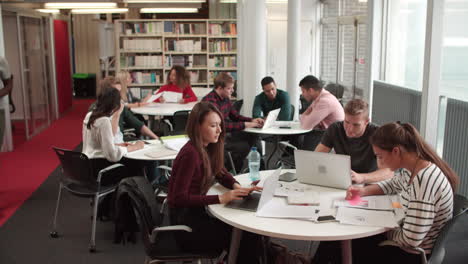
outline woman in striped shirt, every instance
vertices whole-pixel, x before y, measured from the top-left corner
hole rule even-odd
[[[363,187],[351,186],[347,192],[347,200],[357,194],[361,196],[391,194],[400,194],[405,212],[405,216],[399,228],[390,231],[383,235],[353,241],[353,255],[357,263],[372,262],[379,261],[395,263],[400,260],[406,263],[420,263],[420,255],[410,248],[418,247],[424,249],[429,256],[442,227],[452,218],[453,204],[453,193],[459,180],[456,174],[422,138],[414,126],[410,124],[389,123],[379,128],[370,139],[376,156],[379,168],[388,168],[397,172],[393,178],[385,181]],[[377,246],[378,242],[386,239],[396,243],[399,247],[389,246]]]

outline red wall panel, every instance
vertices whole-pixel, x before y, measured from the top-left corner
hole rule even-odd
[[[55,51],[56,80],[57,84],[58,109],[60,114],[64,112],[72,106],[72,80],[71,69],[69,41],[68,26],[68,22],[63,20],[54,20],[54,29]]]

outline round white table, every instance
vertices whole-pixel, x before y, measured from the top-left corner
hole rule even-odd
[[[298,135],[305,134],[313,130],[311,129],[302,129],[299,122],[293,122],[290,128],[271,127],[266,129],[260,128],[247,128],[242,131],[255,134],[270,135],[272,135],[274,139],[274,148],[269,156],[266,161],[266,168],[271,168],[269,167],[271,159],[278,148],[278,146],[281,136],[294,135]]]
[[[173,103],[151,103],[148,105],[140,107],[135,108],[131,108],[131,111],[138,114],[153,116],[173,116],[175,112],[180,111],[188,111],[192,110],[192,109],[197,102],[193,102],[185,104]]]
[[[233,227],[228,263],[235,263],[242,230],[271,237],[295,240],[318,241],[333,241],[340,240],[342,244],[342,249],[343,263],[352,263],[351,244],[351,239],[361,238],[370,236],[385,232],[387,229],[380,227],[370,227],[364,226],[342,225],[337,222],[319,223],[307,220],[293,219],[267,218],[259,217],[253,212],[228,208],[221,204],[208,205],[209,212],[222,221]],[[345,190],[335,189],[310,185],[314,191],[320,192],[320,215],[325,215],[334,214],[336,209],[332,208],[332,200],[345,197]],[[216,183],[208,192],[208,194],[222,194],[228,190],[222,186]],[[235,177],[238,182],[242,185],[248,185],[250,181],[247,174],[243,174]],[[262,178],[266,177],[272,174],[273,170],[259,172]],[[283,170],[282,172],[295,172],[295,170]],[[280,197],[275,197],[272,199],[285,199]]]

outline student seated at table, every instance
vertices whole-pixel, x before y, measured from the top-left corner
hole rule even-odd
[[[178,154],[173,164],[172,173],[169,182],[168,200],[171,225],[186,225],[192,228],[192,232],[182,232],[176,236],[177,243],[186,251],[217,250],[221,251],[229,248],[231,232],[232,227],[209,215],[204,207],[211,204],[224,204],[230,201],[241,199],[259,187],[243,188],[224,167],[224,119],[217,107],[208,102],[200,102],[194,106],[189,116],[186,130],[190,140],[185,145]],[[246,232],[242,236],[238,263],[252,263],[256,255],[255,248],[257,235]],[[207,192],[216,181],[230,190],[221,195],[207,195]]]
[[[322,131],[328,128],[332,123],[344,120],[344,114],[343,107],[334,95],[324,89],[317,78],[311,75],[308,75],[301,80],[299,84],[301,88],[303,98],[307,101],[312,102],[308,108],[299,116],[301,127],[305,129],[315,129],[305,136],[301,148],[314,150],[320,141],[323,132]]]
[[[283,90],[277,89],[276,84],[273,78],[269,76],[262,78],[261,83],[263,92],[256,96],[254,102],[252,113],[253,118],[265,118],[271,110],[281,108],[280,112],[277,119],[283,121],[288,121],[292,120],[292,111],[289,94]]]
[[[258,137],[254,135],[242,132],[240,132],[246,128],[258,128],[263,126],[264,120],[260,118],[251,118],[240,115],[231,103],[230,98],[233,91],[234,81],[233,77],[227,73],[222,72],[215,77],[214,84],[215,88],[202,99],[202,101],[207,101],[212,103],[219,109],[223,116],[224,121],[227,134],[226,143],[226,150],[232,152],[235,165],[237,172],[241,171],[245,157],[247,156],[252,146],[256,145],[258,150],[262,150]]]
[[[83,148],[82,152],[87,155],[93,164],[93,168],[96,176],[98,171],[114,163],[121,161],[124,155],[129,152],[142,149],[144,144],[141,140],[133,144],[117,145],[115,142],[116,125],[124,108],[121,103],[120,92],[109,84],[103,84],[94,107],[92,111],[88,112],[83,122]],[[118,182],[124,175],[118,175],[113,179],[113,183]]]
[[[421,247],[429,256],[442,227],[452,218],[453,210],[453,194],[458,184],[459,179],[455,172],[437,154],[422,138],[414,126],[410,124],[389,123],[377,129],[371,139],[371,143],[378,162],[379,168],[388,168],[397,172],[392,179],[363,187],[350,186],[345,197],[349,199],[356,195],[361,196],[391,194],[400,194],[405,215],[399,227],[390,231],[383,235],[377,235],[372,237],[353,240],[352,244],[353,250],[352,254],[355,263],[420,263],[421,258],[418,252],[410,249],[414,247]],[[318,257],[319,263],[326,263],[326,256],[331,252],[322,252],[319,246]],[[379,246],[378,244],[386,239],[399,246]],[[331,243],[324,243],[324,249]],[[340,255],[336,251],[334,255]]]
[[[383,169],[377,169],[377,165],[376,158],[369,140],[370,138],[378,128],[378,125],[370,122],[368,103],[360,99],[353,99],[346,104],[344,108],[345,115],[344,120],[336,122],[330,125],[323,136],[320,144],[316,147],[315,151],[322,152],[330,152],[333,148],[336,154],[342,154],[351,156],[351,173],[353,182],[358,183],[368,183],[375,182],[387,179],[393,176],[393,172],[387,168]]]
[[[142,121],[138,119],[135,115],[129,108],[125,106],[123,110],[116,128],[114,128],[116,132],[115,137],[115,143],[124,143],[123,132],[125,128],[131,128],[135,129],[137,136],[141,134],[141,135],[149,137],[151,139],[158,139],[158,136],[151,131]],[[103,85],[111,85],[121,93],[122,88],[119,79],[115,78],[111,76],[108,76],[102,81]],[[131,138],[129,139],[133,140],[136,138]]]
[[[192,89],[190,85],[190,78],[187,72],[183,66],[176,65],[172,67],[170,71],[167,75],[166,84],[157,90],[156,94],[164,92],[170,92],[181,93],[182,97],[178,103],[182,104],[197,101],[197,98]],[[166,102],[163,94],[162,96],[154,101],[162,103]]]
[[[152,93],[148,93],[146,97],[141,100],[134,96],[128,88],[128,87],[132,82],[132,78],[129,72],[125,70],[121,70],[116,76],[117,81],[120,83],[121,88],[120,92],[122,100],[125,102],[125,106],[128,108],[134,108],[144,106],[148,104],[149,104],[148,100]]]

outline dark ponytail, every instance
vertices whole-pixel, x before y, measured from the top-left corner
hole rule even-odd
[[[101,86],[100,93],[98,96],[96,104],[88,121],[87,126],[88,129],[91,129],[91,127],[98,118],[106,116],[110,117],[113,113],[119,109],[121,101],[120,92],[115,88],[110,85],[104,82]]]
[[[395,122],[396,123],[389,123],[382,126],[374,133],[370,140],[372,145],[374,145],[386,151],[392,151],[393,148],[397,146],[402,146],[406,151],[415,153],[419,158],[433,163],[440,168],[449,181],[453,190],[455,191],[459,182],[459,177],[444,160],[442,160],[429,144],[426,143],[414,126],[408,123],[404,124],[400,124]]]

